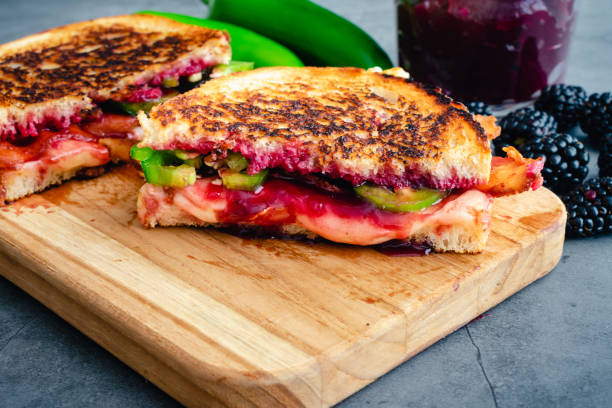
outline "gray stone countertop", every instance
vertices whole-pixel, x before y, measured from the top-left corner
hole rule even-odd
[[[342,408],[375,406],[380,407],[610,407],[612,403],[612,236],[567,241],[561,262],[551,273],[486,313],[484,317],[458,330],[339,404]],[[0,276],[0,407],[171,407],[179,404],[5,279]],[[151,8],[204,17],[206,8],[197,0],[112,0],[90,1],[0,0],[0,43],[69,22]],[[612,10],[609,0],[583,0],[574,38],[566,81],[584,86],[588,92],[612,91]],[[317,0],[366,29],[394,59],[396,52],[394,3],[390,0]]]

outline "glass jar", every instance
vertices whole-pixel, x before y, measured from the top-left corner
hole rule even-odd
[[[512,104],[533,99],[539,90],[549,84],[560,82],[565,74],[570,41],[576,17],[575,0],[397,0],[400,63],[416,80],[438,86],[459,100],[466,101],[478,100],[491,104]]]

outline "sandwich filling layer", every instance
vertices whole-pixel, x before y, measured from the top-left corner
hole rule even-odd
[[[102,165],[110,161],[109,151],[103,146],[99,145],[98,138],[72,125],[69,129],[60,132],[52,131],[42,131],[33,143],[23,146],[17,146],[7,142],[0,142],[0,168],[1,172],[20,170],[27,166],[45,168],[54,167],[68,169],[76,156],[81,156],[86,153],[91,156],[87,161],[92,166]]]
[[[489,229],[491,205],[494,197],[534,190],[541,186],[543,161],[523,158],[514,148],[506,148],[508,158],[493,157],[489,181],[469,189],[437,190],[416,187],[396,189],[365,183],[356,186],[343,180],[320,174],[302,174],[275,169],[265,169],[255,174],[248,174],[248,159],[236,152],[203,156],[195,152],[175,151],[154,151],[147,147],[133,147],[131,156],[140,161],[148,183],[143,186],[138,198],[138,218],[147,227],[180,225],[262,227],[291,235],[299,234],[322,237],[332,241],[357,245],[374,245],[393,240],[408,240],[412,242],[431,244],[437,249],[449,248],[445,242],[452,242],[451,247],[462,252],[477,252],[483,249]],[[457,240],[470,240],[466,244]]]
[[[62,173],[75,173],[82,169],[102,166],[113,160],[130,160],[127,152],[139,136],[140,128],[135,117],[115,114],[103,114],[95,119],[84,123],[80,126],[73,124],[64,129],[58,130],[45,129],[40,131],[37,136],[8,141],[0,141],[0,202],[11,201],[24,195],[20,186],[26,181],[29,186],[27,192],[34,192],[66,179]]]
[[[237,225],[271,227],[297,226],[306,231],[335,242],[357,245],[374,245],[394,239],[403,240],[429,236],[433,233],[442,236],[450,229],[460,228],[479,234],[485,234],[490,225],[490,210],[493,199],[490,195],[474,189],[449,195],[437,203],[421,211],[397,213],[381,209],[371,203],[347,194],[336,194],[302,184],[280,179],[269,179],[258,192],[227,189],[217,177],[199,178],[194,184],[183,188],[171,188],[147,184],[140,191],[138,211],[139,220],[146,226],[165,225],[175,225],[178,219],[180,224],[195,225]],[[170,220],[168,214],[173,214]]]

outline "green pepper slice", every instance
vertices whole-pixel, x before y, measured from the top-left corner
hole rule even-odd
[[[238,172],[243,170],[248,167],[248,160],[243,156],[239,153],[230,153],[225,160],[226,164],[230,169]]]
[[[142,164],[143,172],[148,183],[178,188],[185,187],[194,184],[196,180],[196,168],[185,164],[178,166],[167,166],[152,164],[145,160]]]
[[[162,101],[148,101],[146,102],[118,102],[117,105],[127,114],[132,116],[136,116],[141,110],[147,113],[155,106],[159,104]]]
[[[267,174],[267,168],[253,175],[249,175],[245,172],[241,172],[229,169],[220,169],[219,173],[222,179],[223,184],[227,189],[234,190],[255,191],[264,181]]]
[[[141,164],[145,178],[148,183],[180,188],[193,184],[196,180],[196,167],[201,166],[201,155],[190,154],[179,150],[175,151],[165,150],[156,151],[148,147],[144,147],[132,146],[130,154],[134,160],[138,160]]]
[[[133,145],[130,151],[130,156],[135,160],[139,161],[143,161],[148,160],[152,156],[154,152],[152,148],[148,147],[138,147],[137,145]]]
[[[420,189],[404,188],[393,191],[381,186],[376,186],[368,184],[363,184],[354,188],[355,192],[361,197],[375,205],[378,208],[392,212],[413,212],[421,210],[434,204],[440,200],[445,196],[445,192],[431,189]]]
[[[237,72],[252,70],[254,67],[254,62],[234,61],[233,59],[230,63],[226,64],[222,64],[216,65],[213,69],[211,73],[211,77],[213,78],[228,75]]]
[[[179,94],[176,92],[172,92],[166,95],[165,95],[159,99],[151,101],[139,102],[116,102],[116,105],[127,114],[132,116],[136,116],[141,110],[147,113],[155,106]]]
[[[179,86],[179,79],[174,77],[168,77],[163,79],[162,84],[165,88],[174,88]]]

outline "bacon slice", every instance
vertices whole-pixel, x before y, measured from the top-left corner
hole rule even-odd
[[[111,161],[130,161],[129,152],[138,135],[139,126],[136,118],[124,115],[106,114],[97,120],[83,125],[72,124],[65,129],[56,131],[42,129],[37,136],[11,142],[7,141],[0,141],[0,207],[6,201],[12,201],[34,192],[40,191],[52,185],[73,177],[80,170],[102,166]]]
[[[90,122],[82,125],[84,130],[100,138],[110,137],[125,138],[129,138],[135,134],[135,130],[140,126],[137,118],[133,116],[123,115],[119,114],[105,113],[99,120]]]
[[[506,158],[494,156],[492,160],[490,177],[488,183],[476,186],[476,189],[496,197],[511,195],[531,190],[536,190],[542,186],[543,180],[541,173],[544,166],[544,158],[532,159],[524,158],[514,147],[510,146],[502,149],[508,154]]]
[[[70,125],[67,130],[58,131],[42,130],[32,143],[22,146],[16,145],[12,143],[4,141],[0,142],[0,169],[9,169],[14,168],[26,162],[34,160],[40,157],[46,152],[64,140],[74,140],[89,143],[97,143],[97,139],[89,133],[84,131],[79,127],[75,125]]]
[[[486,135],[489,140],[492,140],[498,137],[501,133],[501,127],[496,125],[496,119],[494,116],[482,115],[474,115],[474,119],[481,125],[484,130]]]
[[[49,160],[53,160],[52,154],[57,146],[68,140],[81,142],[80,145],[91,144],[99,144],[98,149],[109,149],[113,157],[125,161],[129,161],[129,150],[138,134],[139,124],[136,117],[124,115],[106,113],[98,120],[81,125],[72,124],[66,129],[57,131],[47,130],[41,130],[37,136],[30,139],[30,143],[16,144],[18,142],[0,141],[0,170],[6,170],[15,169],[27,163],[44,157]],[[65,146],[78,146],[75,142]],[[127,139],[124,143],[120,139]]]
[[[12,150],[14,154],[11,161],[4,160],[3,166],[0,170],[0,207],[7,201],[13,201],[32,192],[40,191],[52,185],[72,177],[80,170],[104,165],[110,161],[109,150],[95,141],[76,137],[46,137],[45,132],[41,132],[39,136],[48,141],[44,149],[40,149],[34,156],[29,156],[27,160],[23,159],[33,150],[27,152]]]

